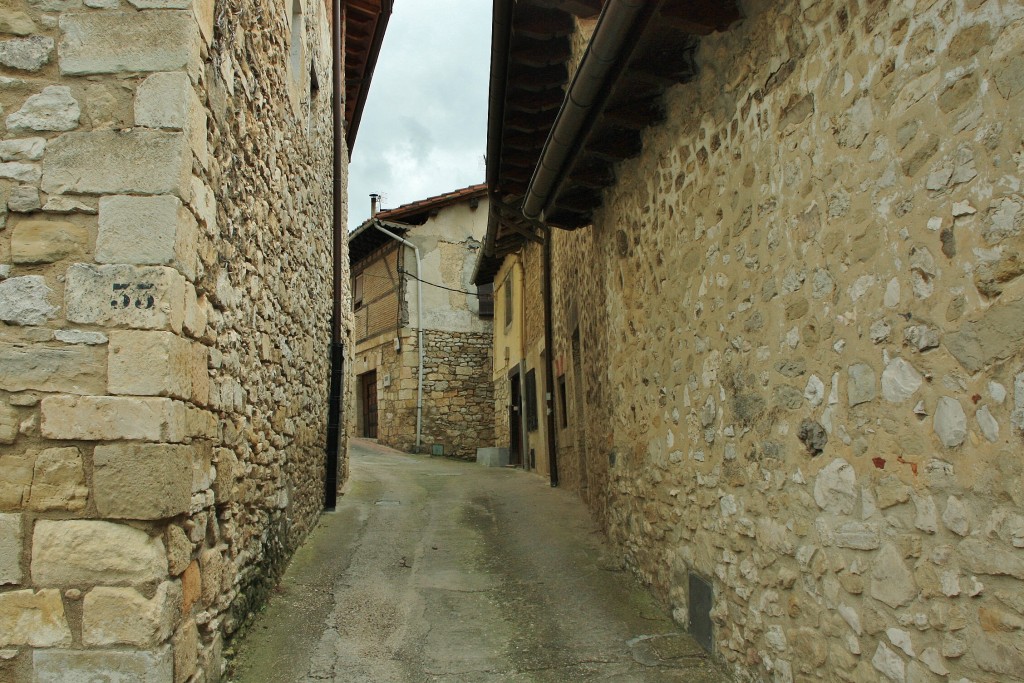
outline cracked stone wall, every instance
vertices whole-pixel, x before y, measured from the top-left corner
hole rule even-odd
[[[16,0],[0,8],[0,207],[0,680],[20,682],[120,677],[150,681],[218,680],[224,640],[264,598],[266,591],[322,509],[331,304],[331,164],[329,35],[324,4],[305,3],[296,22],[292,2],[69,2]]]
[[[925,0],[900,3],[806,1],[785,3],[745,2],[740,26],[702,40],[697,81],[669,90],[667,122],[644,132],[644,153],[621,166],[594,226],[581,235],[556,234],[556,270],[566,275],[556,296],[556,318],[578,311],[584,361],[584,413],[596,438],[585,442],[585,462],[564,463],[568,481],[579,488],[581,471],[598,472],[609,533],[636,572],[670,603],[680,621],[687,621],[689,573],[709,578],[714,588],[714,650],[743,681],[1024,681],[1024,462],[1021,457],[1024,422],[1024,236],[1024,126],[1017,114],[1024,102],[1024,6],[1016,0]],[[563,321],[557,328],[557,358],[571,358],[571,327]]]

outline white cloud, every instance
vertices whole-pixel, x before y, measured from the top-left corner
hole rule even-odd
[[[360,125],[349,174],[349,229],[354,229],[369,216],[369,193],[383,193],[385,209],[483,182],[491,18],[491,3],[478,0],[398,0],[391,18]]]

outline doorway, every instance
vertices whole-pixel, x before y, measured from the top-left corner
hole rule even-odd
[[[517,367],[510,375],[510,386],[509,424],[510,432],[509,465],[522,466],[522,441],[521,404],[522,394],[519,371]]]
[[[359,396],[361,407],[362,437],[367,438],[377,438],[378,426],[377,387],[377,371],[370,371],[359,376]]]

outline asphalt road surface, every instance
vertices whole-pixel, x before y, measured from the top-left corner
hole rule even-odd
[[[351,479],[335,513],[328,513],[296,555],[278,591],[247,632],[231,644],[234,655],[229,680],[238,683],[325,681],[341,683],[540,681],[610,681],[718,683],[728,679],[635,580],[631,574],[609,561],[602,535],[574,494],[549,487],[544,479],[520,471],[404,454],[358,439],[352,445]]]

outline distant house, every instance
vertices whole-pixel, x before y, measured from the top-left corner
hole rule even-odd
[[[487,225],[488,208],[485,184],[480,184],[376,213],[349,236],[354,318],[356,401],[353,433],[402,450],[468,457],[474,456],[476,448],[493,444],[493,386],[491,381],[492,303],[490,287],[476,288],[472,283],[473,270]]]

